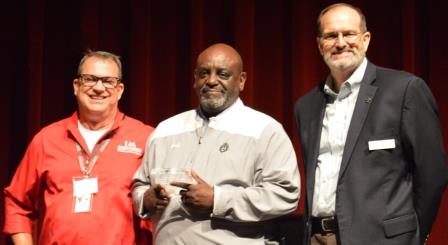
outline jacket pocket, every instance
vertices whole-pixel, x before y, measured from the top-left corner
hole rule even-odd
[[[415,213],[411,213],[413,214],[408,214],[398,217],[390,219],[383,221],[384,228],[386,236],[387,237],[391,237],[416,230],[417,228],[417,218]]]

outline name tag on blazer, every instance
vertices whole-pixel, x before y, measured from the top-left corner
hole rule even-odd
[[[395,139],[387,139],[383,140],[378,140],[370,141],[368,142],[369,150],[371,151],[375,150],[388,149],[392,149],[396,147],[395,144]]]

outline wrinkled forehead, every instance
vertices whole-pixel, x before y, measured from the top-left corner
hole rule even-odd
[[[223,52],[207,52],[209,53],[204,53],[199,56],[197,60],[197,67],[210,67],[208,68],[215,67],[232,67],[236,65],[237,61],[235,58]]]
[[[234,51],[230,49],[220,48],[210,48],[201,53],[198,57],[196,66],[196,70],[201,69],[222,69],[231,70],[235,72],[242,72],[242,62],[240,56]]]

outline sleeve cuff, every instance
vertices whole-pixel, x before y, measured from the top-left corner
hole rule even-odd
[[[220,217],[225,216],[226,210],[226,204],[228,201],[225,194],[225,190],[221,187],[215,185],[214,188],[214,198],[213,211],[211,215],[213,217]]]

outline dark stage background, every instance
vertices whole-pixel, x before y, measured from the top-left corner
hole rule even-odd
[[[215,42],[224,42],[232,45],[241,52],[249,78],[242,96],[245,103],[274,117],[282,123],[298,150],[298,140],[293,117],[293,107],[296,99],[326,77],[327,70],[317,50],[315,38],[315,19],[321,9],[334,1],[254,0],[162,0],[158,1],[140,0],[81,0],[77,1],[45,0],[17,0],[3,2],[0,17],[2,58],[0,62],[2,91],[0,111],[2,118],[0,122],[0,187],[4,188],[8,183],[32,136],[43,126],[70,115],[76,108],[71,83],[76,74],[77,62],[87,48],[116,52],[123,57],[125,92],[121,102],[121,109],[130,115],[155,126],[163,119],[195,106],[197,101],[192,89],[193,69],[196,57],[201,50]],[[439,106],[446,147],[448,140],[448,86],[445,72],[448,62],[446,20],[448,5],[445,1],[413,0],[361,0],[349,2],[362,8],[367,18],[368,28],[373,34],[367,57],[377,65],[406,70],[425,78],[436,98]],[[446,191],[439,215],[428,244],[433,245],[448,244],[448,195]],[[303,210],[303,199],[299,208],[295,217],[299,217]],[[2,195],[0,223],[3,224],[3,199]],[[7,244],[5,236],[0,235],[0,244]],[[294,230],[290,223],[284,223],[286,228]],[[298,162],[303,173],[302,162]]]

